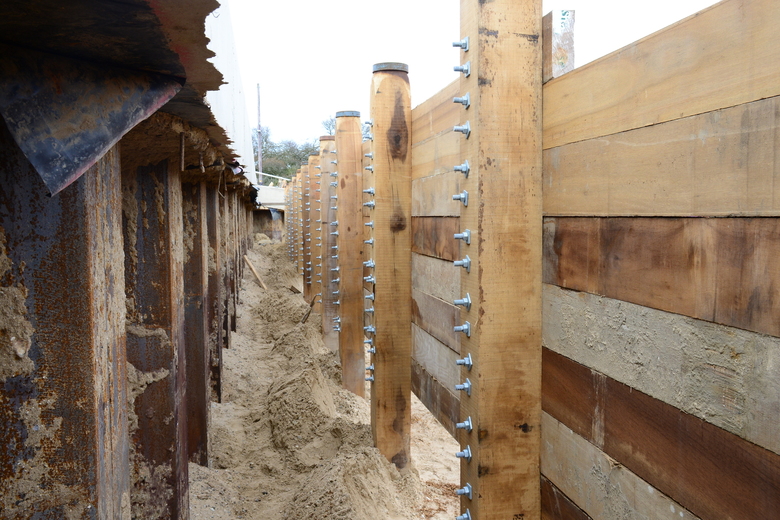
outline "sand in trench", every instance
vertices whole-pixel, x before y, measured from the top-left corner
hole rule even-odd
[[[348,519],[352,520],[453,519],[458,513],[458,500],[454,493],[459,481],[458,444],[413,395],[412,418],[412,467],[400,474],[371,444],[369,402],[341,388],[338,355],[323,347],[319,316],[313,313],[305,325],[298,322],[308,308],[301,295],[288,290],[291,285],[300,287],[301,281],[288,260],[285,245],[263,241],[247,254],[270,290],[266,292],[256,284],[250,271],[246,268],[240,298],[237,331],[233,336],[231,349],[223,351],[223,403],[211,404],[210,457],[208,468],[190,463],[190,506],[192,519]]]

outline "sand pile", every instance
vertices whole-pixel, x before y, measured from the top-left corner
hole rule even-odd
[[[256,284],[250,271],[246,269],[232,348],[223,352],[223,403],[212,403],[210,468],[190,464],[191,515],[194,520],[239,518],[256,519],[450,519],[458,513],[453,491],[457,486],[458,464],[453,455],[458,446],[417,401],[413,407],[414,440],[412,450],[413,464],[402,474],[371,445],[369,402],[340,388],[338,355],[323,347],[319,316],[313,313],[305,324],[298,323],[308,308],[301,295],[289,288],[301,289],[301,282],[287,258],[283,244],[258,244],[248,256],[270,290],[266,292]],[[428,460],[432,455],[442,461]]]

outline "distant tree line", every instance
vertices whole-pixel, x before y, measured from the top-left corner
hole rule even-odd
[[[270,130],[266,127],[260,127],[260,131],[253,129],[252,136],[255,166],[258,172],[258,149],[262,150],[262,172],[289,179],[293,177],[303,161],[307,161],[310,155],[315,155],[319,153],[319,144],[315,141],[308,141],[300,144],[290,140],[278,142],[271,141]],[[263,179],[263,184],[278,184],[279,180],[267,177]]]

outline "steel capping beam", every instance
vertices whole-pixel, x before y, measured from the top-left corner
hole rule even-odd
[[[130,130],[157,110],[177,94],[182,87],[180,80],[170,76],[126,70],[0,44],[0,111],[14,139],[38,173],[52,194],[56,194],[76,180]]]

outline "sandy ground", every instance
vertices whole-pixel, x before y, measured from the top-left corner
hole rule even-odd
[[[212,403],[211,416],[209,468],[190,463],[190,506],[192,519],[348,519],[352,520],[451,519],[457,515],[458,501],[454,494],[459,478],[458,445],[413,395],[412,418],[412,466],[401,473],[371,446],[369,401],[340,388],[338,355],[323,347],[319,315],[312,314],[305,324],[298,323],[308,308],[301,295],[293,293],[288,287],[302,283],[287,259],[285,245],[261,241],[248,256],[269,288],[268,293],[259,287],[249,269],[245,270],[233,348],[223,352],[223,403]]]

